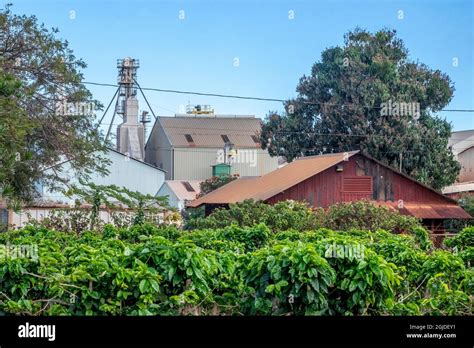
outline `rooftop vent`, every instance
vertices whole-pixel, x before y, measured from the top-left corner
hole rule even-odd
[[[185,187],[188,192],[195,192],[194,188],[193,188],[189,182],[185,181],[182,182],[182,183],[184,187]]]
[[[185,134],[185,137],[190,146],[196,146],[192,137],[190,134]]]

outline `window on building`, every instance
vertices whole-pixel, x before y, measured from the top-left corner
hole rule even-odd
[[[227,135],[221,135],[222,138],[225,143],[230,143],[230,140]]]
[[[182,183],[184,187],[185,187],[188,192],[195,192],[194,188],[193,188],[189,182],[185,181],[182,182]]]

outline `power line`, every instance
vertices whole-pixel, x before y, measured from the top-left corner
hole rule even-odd
[[[270,98],[254,97],[246,96],[230,95],[211,93],[185,91],[166,89],[151,88],[147,87],[142,87],[142,90],[146,90],[153,91],[168,93],[187,94],[193,95],[208,96],[226,98],[242,99],[251,100],[268,101],[281,102],[285,102],[285,100],[281,99]],[[85,84],[102,86],[111,87],[117,87],[117,85],[103,83],[89,82],[82,82]]]
[[[283,103],[289,101],[284,99],[273,98],[255,97],[249,96],[229,95],[225,94],[209,93],[189,91],[176,90],[168,89],[164,89],[145,87],[141,87],[140,90],[144,90],[160,92],[169,93],[183,94],[205,96],[224,98],[251,100],[262,101],[279,102]],[[319,102],[303,101],[299,101],[305,104],[312,105],[322,105],[339,106],[346,105],[350,106],[350,104],[330,103]],[[82,82],[85,84],[117,88],[118,85],[103,83],[92,82],[86,81],[88,82]],[[474,112],[474,109],[444,109],[439,111],[448,112]],[[363,108],[372,109],[381,109],[384,107],[370,106],[362,106]]]

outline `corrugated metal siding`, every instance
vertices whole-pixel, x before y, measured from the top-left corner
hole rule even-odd
[[[172,157],[173,157],[171,145],[158,120],[155,124],[151,133],[145,149],[145,161],[157,167],[161,168],[166,171],[166,180],[171,180],[173,176],[173,172]]]
[[[103,177],[97,174],[91,176],[91,181],[97,184],[106,185],[110,185],[112,184],[125,187],[133,191],[137,191],[146,194],[155,195],[165,180],[165,173],[162,171],[145,164],[127,158],[121,154],[109,151],[108,155],[112,162],[108,169],[111,173],[107,176]]]
[[[176,148],[174,151],[175,160],[174,161],[174,180],[206,180],[212,176],[212,165],[216,164],[217,154],[218,149],[212,148]],[[238,151],[247,150],[252,151],[256,151],[256,161],[255,166],[251,163],[234,163],[231,168],[231,174],[238,174],[242,177],[251,176],[260,176],[268,173],[276,169],[278,165],[278,161],[277,157],[270,157],[266,150],[251,148],[253,149],[238,149]]]
[[[244,180],[240,179],[212,192],[201,198],[192,202],[191,206],[198,206],[202,204],[221,204],[241,201],[245,199],[266,200],[286,190],[286,191],[312,177],[328,168],[332,168],[335,165],[343,161],[346,155],[353,156],[356,152],[350,152],[308,157],[296,160],[285,166],[260,177],[255,178],[252,180]]]
[[[256,163],[234,163],[231,170],[232,174],[238,174],[242,176],[261,176],[278,168],[278,157],[270,157],[267,150],[263,150],[250,137],[260,130],[260,120],[253,118],[204,118],[182,117],[160,117],[154,126],[146,147],[145,156],[146,162],[166,170],[166,180],[205,180],[212,176],[212,165],[216,164],[217,151],[223,149],[224,143],[221,135],[225,133],[236,147],[238,152],[247,151],[252,151],[251,157],[252,161],[256,152]],[[194,146],[190,146],[186,139],[185,134],[190,134],[194,141]]]
[[[342,183],[341,179],[343,174],[339,172],[336,172],[334,166],[317,175],[313,176],[294,186],[270,198],[267,202],[274,203],[279,201],[288,199],[297,200],[302,200],[306,201],[312,205],[318,207],[326,207],[335,203],[341,200]]]
[[[109,172],[108,176],[103,176],[99,173],[95,172],[90,175],[90,182],[99,185],[115,185],[121,187],[125,187],[132,191],[138,191],[144,194],[155,195],[158,190],[165,181],[165,173],[161,170],[155,168],[148,164],[129,158],[124,155],[108,149],[106,154],[111,163],[107,168]],[[52,202],[74,202],[74,199],[67,197],[60,191],[51,191],[49,187],[44,187],[41,200]],[[70,180],[68,184],[81,186],[74,175],[74,173],[71,169],[69,164],[65,163],[61,168],[64,176],[69,176]]]
[[[343,172],[336,172],[335,167],[332,167],[290,188],[285,191],[270,198],[267,202],[274,203],[286,199],[301,200],[305,200],[315,206],[322,207],[327,207],[337,202],[345,202],[362,199],[372,199],[378,201],[397,201],[401,199],[407,202],[432,203],[446,203],[446,199],[441,196],[394,172],[388,168],[382,166],[368,158],[359,155],[355,155],[346,162],[342,162],[343,168]],[[356,176],[371,176],[373,184],[373,193],[343,193],[342,180],[347,177],[352,178]]]

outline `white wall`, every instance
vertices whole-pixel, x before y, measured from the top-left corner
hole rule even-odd
[[[471,148],[459,154],[457,159],[460,163],[462,168],[458,177],[458,182],[467,182],[474,181],[474,148]]]
[[[9,212],[8,223],[11,228],[20,228],[26,225],[32,221],[37,221],[39,222],[48,217],[55,208],[27,208],[17,212],[11,211]],[[113,222],[112,218],[108,212],[102,209],[99,213],[99,218],[105,223],[111,223]]]
[[[109,173],[107,176],[102,176],[98,173],[91,173],[89,181],[95,184],[102,185],[114,185],[145,194],[155,195],[164,182],[165,178],[165,172],[139,161],[129,158],[126,156],[111,150],[108,150],[107,155],[111,162],[110,166],[108,167]],[[43,192],[42,199],[48,201],[70,203],[73,201],[59,192],[50,192],[47,187],[43,187]],[[71,170],[65,165],[63,171],[70,179],[70,184],[79,184],[76,178],[72,174]]]
[[[212,176],[212,165],[217,165],[218,151],[222,149],[212,148],[174,148],[175,159],[174,164],[174,180],[206,180]],[[278,168],[278,158],[270,156],[266,150],[253,148],[251,149],[238,149],[237,151],[252,153],[252,156],[242,156],[240,163],[234,163],[231,168],[231,174],[238,174],[242,177],[253,176],[261,176],[270,172]]]
[[[158,190],[157,196],[168,196],[168,202],[171,207],[174,207],[181,211],[184,207],[184,202],[183,200],[179,200],[177,197],[167,184],[163,184],[159,191]]]

